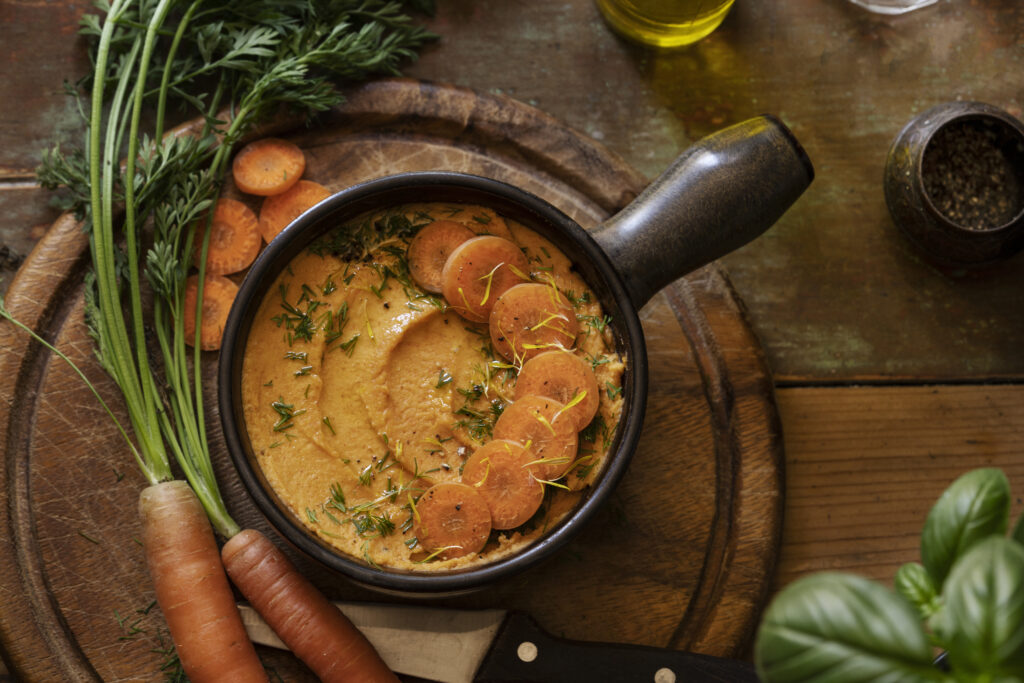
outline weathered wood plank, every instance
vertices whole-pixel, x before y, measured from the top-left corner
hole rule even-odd
[[[786,450],[786,500],[781,551],[775,583],[777,589],[810,572],[835,569],[849,570],[890,584],[896,569],[904,562],[919,561],[919,536],[927,513],[942,491],[960,474],[978,467],[1000,467],[1008,474],[1014,499],[1012,514],[1020,515],[1024,504],[1024,385],[973,385],[969,386],[798,388],[777,390],[776,396],[783,425]]]

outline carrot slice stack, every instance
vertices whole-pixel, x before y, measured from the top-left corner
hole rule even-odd
[[[591,422],[598,411],[600,400],[598,382],[590,362],[570,351],[554,350],[541,353],[526,361],[519,373],[515,388],[515,398],[536,395],[552,398],[565,405],[565,415],[573,421],[577,430],[581,430]]]
[[[506,440],[492,440],[474,452],[463,466],[462,481],[477,489],[486,502],[490,511],[493,528],[500,530],[513,529],[527,522],[539,508],[544,498],[544,486],[533,474],[533,456],[531,451],[514,442]]]
[[[529,279],[529,263],[521,249],[511,241],[496,236],[480,236],[467,240],[453,250],[443,269],[443,294],[450,307],[466,319],[477,322],[486,322],[496,301],[505,291]]]
[[[427,292],[441,293],[443,288],[443,269],[450,255],[457,247],[475,236],[473,231],[461,223],[447,220],[437,220],[420,229],[411,241],[408,250],[408,260],[410,273],[415,281]]]
[[[570,349],[574,346],[579,327],[573,307],[553,284],[525,283],[508,289],[495,303],[489,319],[490,335],[496,351],[509,360],[518,365],[545,351],[556,349]]]
[[[573,463],[578,447],[578,435],[574,422],[565,413],[565,405],[553,399],[533,395],[520,398],[507,407],[495,423],[492,433],[495,440],[508,440],[521,444],[532,453],[535,472],[540,479],[551,482],[564,475]]]

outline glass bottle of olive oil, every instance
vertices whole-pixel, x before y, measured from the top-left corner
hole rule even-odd
[[[661,47],[675,47],[690,44],[703,38],[719,27],[735,0],[595,0],[608,24],[618,32],[631,39],[644,43]]]

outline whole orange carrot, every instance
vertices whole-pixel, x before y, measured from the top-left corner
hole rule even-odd
[[[257,530],[246,529],[232,537],[224,546],[221,553],[223,564],[232,581],[286,645],[324,682],[373,683],[394,682],[398,680],[362,633],[305,578],[273,543]]]
[[[241,620],[230,586],[221,563],[219,550],[207,515],[189,485],[185,481],[173,480],[147,487],[140,495],[140,513],[143,520],[143,541],[149,572],[155,587],[157,600],[167,623],[181,664],[191,683],[254,683],[268,679]]]

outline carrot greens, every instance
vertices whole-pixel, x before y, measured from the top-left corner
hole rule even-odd
[[[184,336],[184,286],[194,247],[200,252],[200,298],[209,242],[209,229],[195,231],[216,201],[234,146],[258,125],[281,113],[311,115],[328,109],[343,100],[336,84],[380,74],[397,75],[400,62],[413,57],[432,36],[405,15],[406,6],[423,10],[426,3],[353,0],[97,0],[98,13],[83,16],[80,32],[89,40],[93,72],[79,84],[78,98],[88,133],[79,149],[55,148],[45,153],[38,175],[43,186],[57,190],[65,208],[75,212],[89,233],[92,270],[88,282],[88,321],[99,361],[122,392],[138,450],[137,462],[151,485],[173,479],[172,460],[178,463],[216,529],[225,538],[240,530],[227,512],[213,474],[204,419],[200,351],[189,351]],[[177,104],[177,116],[195,118],[201,123],[184,134],[165,135],[170,123],[169,108]],[[153,293],[152,310],[145,306],[147,288]],[[198,323],[193,347],[200,347]]]

